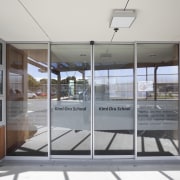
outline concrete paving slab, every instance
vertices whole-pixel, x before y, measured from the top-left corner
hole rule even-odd
[[[0,162],[0,180],[34,180],[39,179],[48,180],[52,179],[53,180],[110,180],[145,180],[143,179],[150,180],[180,180],[180,162],[178,161],[126,161],[120,160],[116,161],[108,160],[81,160],[83,161],[61,160],[55,161],[51,161],[6,161]]]

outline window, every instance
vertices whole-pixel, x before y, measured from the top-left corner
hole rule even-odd
[[[138,81],[138,105],[137,109],[138,113],[138,142],[138,156],[175,156],[179,154],[178,150],[179,148],[179,139],[178,134],[179,130],[178,126],[179,122],[178,118],[179,114],[178,100],[179,98],[178,85],[179,87],[178,74],[178,52],[179,46],[176,44],[139,44],[138,47],[137,79]]]

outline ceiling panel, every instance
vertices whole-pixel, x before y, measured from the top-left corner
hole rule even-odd
[[[21,5],[17,0],[0,0],[1,5],[0,8],[0,38],[1,38],[7,41],[46,41],[48,40],[46,36],[44,35],[40,29],[34,22]]]
[[[49,41],[61,42],[88,41],[92,40],[97,41],[110,41],[113,34],[113,29],[109,28],[112,11],[114,9],[124,9],[127,0],[75,0],[77,1],[64,0],[0,0],[1,4],[0,9],[0,38],[1,38],[7,41]],[[180,41],[180,24],[178,21],[180,17],[180,13],[179,9],[180,5],[180,0],[150,0],[152,1],[144,0],[130,0],[127,9],[135,9],[137,12],[137,17],[131,28],[119,29],[115,36],[113,41],[127,42],[138,41]]]

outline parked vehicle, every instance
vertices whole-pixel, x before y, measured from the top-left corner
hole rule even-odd
[[[37,97],[37,96],[34,92],[30,91],[28,91],[27,95],[29,99],[32,99]]]

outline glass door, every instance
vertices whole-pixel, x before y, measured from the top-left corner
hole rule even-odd
[[[51,155],[70,156],[84,155],[85,156],[91,155],[91,101],[91,49],[90,45],[52,45],[51,48]]]
[[[123,45],[111,45],[95,45],[95,53],[94,57],[95,61],[94,66],[94,153],[95,157],[98,156],[106,155],[106,158],[109,154],[111,157],[114,155],[118,156],[123,155],[129,156],[134,154],[134,82],[134,45],[129,44]]]

